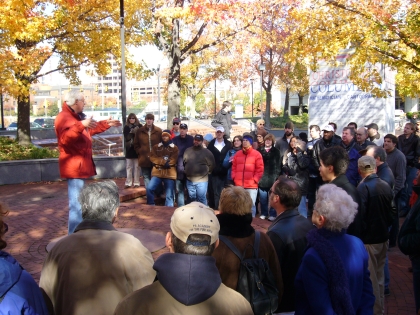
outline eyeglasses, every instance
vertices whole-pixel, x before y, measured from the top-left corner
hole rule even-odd
[[[363,136],[363,134],[356,133],[356,136]]]
[[[179,125],[179,123],[175,122],[174,121],[173,125]]]

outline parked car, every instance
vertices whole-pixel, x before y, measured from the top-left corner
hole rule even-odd
[[[167,121],[167,116],[165,115],[164,117],[163,115],[160,119],[160,121],[164,122]]]
[[[30,122],[30,129],[33,130],[42,129],[42,128],[39,124],[34,122]],[[12,130],[17,130],[17,122],[13,122],[5,129],[10,131],[10,130],[14,131]]]
[[[54,128],[54,123],[56,121],[52,118],[38,118],[33,121],[38,124],[43,128]]]

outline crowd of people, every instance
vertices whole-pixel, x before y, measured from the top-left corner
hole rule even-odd
[[[124,128],[127,173],[126,188],[140,185],[140,173],[145,183],[148,204],[154,205],[156,197],[165,196],[165,206],[178,207],[173,213],[166,237],[166,245],[170,252],[153,261],[151,254],[138,239],[117,231],[112,224],[118,213],[119,205],[118,186],[111,180],[84,185],[84,179],[96,174],[92,158],[90,136],[119,124],[111,118],[99,123],[83,116],[83,94],[70,92],[56,127],[60,150],[60,172],[69,182],[69,235],[56,243],[48,254],[42,269],[39,287],[25,270],[6,252],[0,250],[0,263],[10,276],[0,287],[0,309],[10,308],[10,313],[41,314],[257,314],[250,298],[237,292],[242,277],[241,260],[257,256],[265,261],[277,290],[273,314],[384,314],[384,297],[390,293],[387,251],[397,245],[411,259],[416,309],[420,314],[420,200],[416,199],[420,190],[420,145],[415,126],[408,122],[399,138],[391,134],[381,136],[375,122],[360,128],[352,121],[337,136],[337,125],[331,122],[323,126],[309,125],[309,139],[302,134],[295,136],[293,122],[286,123],[283,136],[278,140],[264,128],[265,120],[258,120],[256,131],[233,136],[229,119],[231,104],[226,102],[214,121],[215,135],[188,135],[188,125],[174,117],[172,130],[162,130],[154,124],[154,116],[147,113],[144,127],[140,124],[134,114],[129,114]],[[259,219],[272,221],[266,233],[256,232],[251,224],[259,212]],[[0,249],[7,247],[3,238],[8,226],[4,221],[7,211],[0,207]],[[233,244],[243,255],[240,260],[229,244]],[[399,217],[407,217],[399,232]]]

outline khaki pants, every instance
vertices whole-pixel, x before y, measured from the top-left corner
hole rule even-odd
[[[387,242],[376,244],[364,244],[369,256],[369,263],[368,268],[370,272],[370,277],[372,284],[373,288],[373,292],[375,296],[374,313],[376,315],[380,315],[384,314],[384,267],[388,245],[388,240]]]

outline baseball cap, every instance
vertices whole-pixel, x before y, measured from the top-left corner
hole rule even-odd
[[[224,127],[220,126],[219,125],[216,129],[216,133],[218,131],[224,132],[225,131]]]
[[[194,140],[203,141],[203,136],[202,135],[198,135],[198,134],[194,136]]]
[[[173,123],[180,123],[181,122],[179,118],[175,117],[174,119],[173,117]]]
[[[360,157],[358,161],[358,168],[364,170],[375,170],[376,166],[376,162],[374,158],[370,156],[365,156],[367,155]]]
[[[214,210],[199,202],[191,202],[190,204],[177,208],[172,215],[170,225],[172,233],[183,242],[188,244],[187,240],[190,234],[200,234],[209,235],[211,238],[210,244],[190,244],[196,246],[207,246],[216,242],[219,237],[219,233],[220,227],[219,222],[214,212]]]
[[[334,132],[334,130],[333,126],[329,125],[325,125],[322,129],[322,131]]]
[[[181,129],[188,129],[188,128],[187,124],[183,123],[181,123],[180,126]]]
[[[365,126],[366,128],[371,129],[371,128],[374,129],[379,130],[378,125],[376,123],[372,123],[370,124]]]

